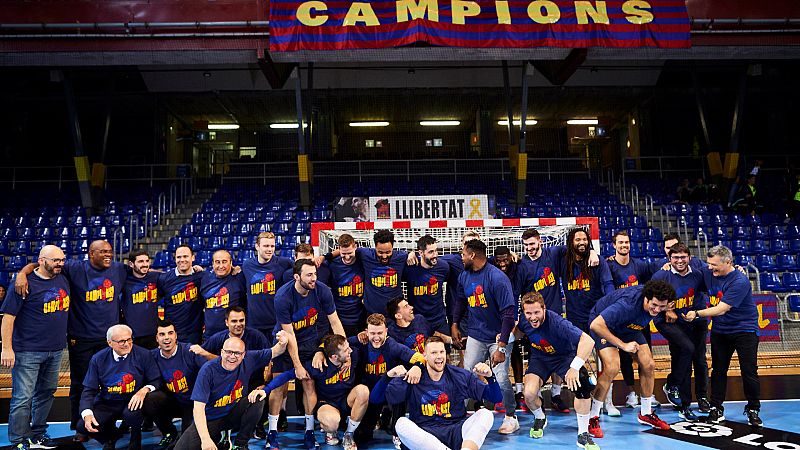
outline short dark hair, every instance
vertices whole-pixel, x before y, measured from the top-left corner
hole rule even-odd
[[[510,249],[506,246],[497,246],[494,251],[494,255],[495,257],[500,256],[510,255],[511,253]]]
[[[356,245],[356,243],[352,235],[345,233],[341,235],[340,235],[337,241],[339,247],[349,247],[355,245]]]
[[[140,248],[135,250],[130,251],[128,258],[130,262],[134,262],[139,256],[147,256],[149,260],[150,256],[149,254],[144,248]]]
[[[225,312],[225,317],[227,320],[229,316],[232,312],[243,313],[247,314],[246,313],[245,309],[242,307],[237,305],[235,306],[229,307]]]
[[[421,251],[422,251],[426,250],[427,246],[435,244],[437,242],[435,238],[434,238],[428,234],[426,234],[418,239],[417,244],[417,249]]]
[[[159,319],[157,322],[157,327],[160,328],[164,328],[172,326],[174,328],[176,327],[175,326],[173,322],[169,319]]]
[[[676,293],[674,288],[667,282],[660,280],[650,280],[644,285],[643,294],[645,298],[650,299],[656,298],[661,301],[673,302],[676,298]]]
[[[676,240],[680,243],[682,241],[678,233],[672,232],[664,235],[663,238],[664,243],[665,243],[670,240]]]
[[[406,299],[402,297],[397,297],[387,301],[386,308],[389,318],[394,319],[396,314],[399,310],[399,303]]]
[[[368,325],[386,325],[386,319],[384,315],[379,313],[373,313],[368,316],[366,321]]]
[[[393,232],[387,229],[378,230],[374,235],[373,239],[375,244],[389,243],[394,244],[395,241]]]
[[[312,254],[313,256],[314,251],[312,246],[310,244],[304,243],[300,243],[295,246],[295,254],[300,253],[308,254]]]
[[[293,274],[300,275],[302,274],[302,267],[308,265],[315,267],[317,267],[316,266],[312,260],[307,258],[302,258],[304,259],[299,259],[294,263],[293,268]]]
[[[485,257],[486,255],[487,248],[486,244],[482,241],[478,239],[473,239],[468,241],[464,245],[464,247],[473,251],[477,254]]]
[[[675,253],[685,253],[689,255],[691,255],[690,251],[687,245],[681,242],[679,242],[670,247],[668,251],[668,255],[671,256]]]
[[[432,336],[427,337],[425,341],[425,348],[428,348],[428,345],[432,343],[440,343],[445,344],[445,342],[441,337],[436,335],[432,335]]]
[[[612,243],[615,244],[618,236],[622,236],[630,238],[628,231],[624,229],[620,229],[622,230],[618,230],[613,236],[612,239]]]
[[[334,334],[329,334],[322,339],[322,344],[324,353],[327,358],[329,358],[340,350],[338,348],[346,342],[346,338],[340,335]]]
[[[176,251],[181,248],[185,248],[189,249],[190,253],[191,254],[193,255],[195,253],[191,246],[185,243],[182,243],[176,247]]]
[[[537,230],[533,228],[528,228],[523,232],[522,237],[522,241],[526,240],[530,238],[540,238],[540,234],[539,234],[538,230]]]

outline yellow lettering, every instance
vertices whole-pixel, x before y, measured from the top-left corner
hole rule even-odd
[[[329,16],[320,14],[314,17],[311,16],[312,10],[327,11],[327,5],[321,1],[308,1],[301,4],[300,5],[297,10],[297,19],[304,25],[317,27],[325,24]]]
[[[473,17],[480,14],[480,7],[476,2],[460,0],[452,0],[451,8],[452,10],[452,24],[465,24],[465,17]]]
[[[418,3],[413,0],[397,0],[396,4],[397,16],[397,23],[409,21],[409,13],[412,20],[421,19],[425,19],[427,13],[427,19],[434,22],[439,22],[438,7],[438,2],[435,0],[422,0]]]
[[[506,1],[501,1],[499,0],[495,2],[496,7],[496,11],[498,18],[498,24],[511,24],[511,19],[508,2]]]
[[[590,1],[575,1],[576,15],[578,20],[578,24],[589,24],[589,16],[594,23],[609,24],[609,20],[605,1],[596,1],[596,9]]]
[[[362,22],[368,26],[378,26],[380,23],[370,3],[357,2],[353,2],[345,17],[343,24],[345,26],[353,26],[357,24],[357,22]]]
[[[547,0],[535,0],[528,5],[528,16],[535,22],[541,24],[548,24],[555,23],[560,19],[561,15],[560,9],[558,7],[554,2]],[[543,7],[546,13],[542,14]]]
[[[770,320],[768,319],[764,319],[763,316],[763,305],[761,304],[757,304],[758,318],[758,325],[760,329],[764,329],[765,328],[770,324]]]
[[[626,19],[629,23],[638,24],[646,24],[652,22],[654,19],[652,12],[645,10],[651,8],[651,6],[648,2],[641,0],[630,0],[623,3],[622,8],[623,13],[627,14]]]

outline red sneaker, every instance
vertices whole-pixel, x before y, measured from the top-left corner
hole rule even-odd
[[[560,395],[556,395],[551,397],[551,405],[553,409],[557,412],[562,413],[569,413],[570,411],[569,407],[566,406]]]
[[[603,438],[604,434],[600,426],[600,421],[598,416],[596,416],[591,418],[590,417],[588,431],[593,437],[598,438]]]
[[[658,417],[655,413],[653,413],[646,415],[642,415],[640,412],[638,415],[638,422],[645,425],[648,425],[654,428],[664,430],[670,430],[670,425],[665,422]]]
[[[506,411],[506,410],[502,402],[495,404],[495,406],[494,411],[498,413],[505,413]]]

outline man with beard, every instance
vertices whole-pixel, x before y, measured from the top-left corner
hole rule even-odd
[[[456,294],[459,290],[458,283],[459,278],[464,269],[461,252],[465,243],[470,240],[475,239],[481,239],[479,234],[473,230],[467,230],[462,237],[459,248],[457,252],[443,255],[439,258],[441,262],[447,263],[449,267],[449,273],[446,279],[446,290],[445,297],[446,309],[445,307],[448,323],[452,329],[454,307],[456,300]],[[455,341],[459,345],[464,344],[459,341]],[[409,264],[412,263],[410,258]],[[411,256],[415,255],[412,252]]]
[[[195,258],[195,253],[189,245],[181,244],[175,251],[175,257],[176,268],[158,275],[158,288],[162,296],[162,303],[164,310],[164,317],[171,320],[174,324],[180,340],[192,344],[201,343],[203,323],[203,304],[200,299],[201,280],[205,273],[201,271],[195,271],[193,265]]]
[[[294,262],[294,283],[286,284],[279,289],[275,297],[275,312],[278,323],[276,331],[283,330],[289,338],[288,354],[275,360],[273,366],[274,374],[282,373],[294,367],[297,379],[301,381],[304,389],[303,398],[305,413],[305,446],[310,449],[319,448],[314,436],[314,421],[313,410],[316,396],[313,383],[304,367],[302,361],[308,361],[312,359],[318,347],[322,333],[318,320],[321,312],[326,314],[335,333],[344,336],[344,331],[337,315],[330,288],[321,283],[317,283],[315,263],[308,258]],[[287,394],[285,386],[270,392],[268,423],[269,421],[268,446],[272,449],[278,449],[277,432],[277,422],[279,409]]]
[[[14,291],[10,292],[0,308],[3,314],[1,331],[2,343],[2,355],[0,365],[11,370],[12,387],[8,422],[8,438],[14,448],[27,448],[51,449],[57,446],[47,435],[47,419],[58,383],[60,365],[64,349],[67,344],[67,325],[70,306],[69,284],[61,274],[65,263],[65,255],[61,249],[52,245],[46,245],[40,251],[38,260],[39,266],[30,278],[30,291],[25,299]]]
[[[478,362],[490,359],[503,394],[503,405],[506,411],[504,420],[498,431],[502,434],[510,434],[519,429],[519,424],[514,412],[516,404],[514,393],[509,377],[510,350],[507,346],[509,342],[509,336],[514,326],[518,309],[518,299],[514,298],[510,280],[500,269],[488,263],[486,252],[486,244],[479,240],[471,240],[466,242],[462,251],[462,257],[465,270],[459,278],[459,287],[458,298],[455,305],[454,322],[451,328],[451,335],[455,341],[460,341],[461,335],[458,327],[468,307],[468,313],[466,329],[467,339],[464,355],[464,367],[474,367]]]
[[[640,381],[642,389],[641,409],[638,415],[638,423],[667,431],[671,427],[652,412],[651,397],[653,393],[655,365],[650,348],[641,332],[651,320],[666,311],[669,303],[675,301],[675,290],[668,284],[662,281],[650,281],[643,286],[635,286],[625,289],[614,291],[600,299],[589,314],[591,335],[595,342],[603,368],[593,395],[589,432],[597,438],[604,437],[599,422],[599,414],[608,390],[619,371],[620,360],[619,355],[620,350],[635,354],[640,368]]]
[[[158,317],[158,301],[160,297],[157,286],[158,282],[159,272],[151,271],[151,259],[146,250],[141,249],[130,252],[128,264],[130,268],[123,290],[122,303],[122,314],[124,322],[133,330],[134,344],[150,350],[157,347],[156,336]]]
[[[673,312],[667,312],[667,316],[674,315],[672,321],[657,317],[654,322],[659,331],[669,343],[671,370],[663,387],[669,401],[676,407],[680,408],[679,416],[685,420],[693,421],[698,419],[690,409],[691,397],[692,366],[694,366],[695,384],[698,405],[701,412],[708,412],[710,408],[707,398],[708,370],[706,355],[706,338],[708,330],[708,320],[701,319],[690,322],[681,321],[677,323],[674,319],[693,310],[703,309],[706,304],[705,293],[705,284],[702,272],[693,270],[690,265],[691,256],[688,247],[681,243],[673,246],[670,250],[670,271],[660,270],[654,274],[653,280],[663,280],[675,288],[677,300]]]
[[[337,291],[332,284],[332,274],[327,261],[322,261],[317,267],[317,282],[321,283],[331,288],[331,291],[334,298],[334,304],[337,305],[337,312],[340,316],[340,320],[342,320],[338,307],[336,299],[337,295]],[[305,243],[300,243],[295,246],[294,262],[301,259],[315,259],[313,247],[309,244]],[[324,330],[321,335],[321,337],[330,333],[330,325],[327,320],[327,317],[323,315],[319,319],[320,329]],[[293,267],[284,272],[281,280],[283,285],[294,282],[293,274]]]
[[[569,389],[575,393],[575,404],[578,426],[577,447],[591,450],[599,450],[588,431],[590,417],[591,395],[594,388],[584,363],[591,356],[594,340],[558,314],[547,310],[543,297],[538,292],[528,292],[522,298],[522,316],[517,327],[517,333],[526,335],[530,342],[532,353],[524,380],[526,401],[534,417],[534,422],[529,434],[532,438],[541,438],[547,423],[547,418],[541,406],[541,401],[538,394],[542,384],[552,373],[556,373],[565,380]]]
[[[630,249],[631,243],[627,230],[618,230],[612,238],[615,254],[607,260],[616,288],[621,289],[642,284],[649,280],[652,274],[647,263],[639,259],[630,256]],[[626,401],[626,406],[633,407],[638,406],[638,399],[634,387],[634,376],[631,355],[623,351],[620,355],[620,363],[624,381],[629,391]],[[609,391],[604,407],[609,416],[619,416],[621,412],[613,405],[611,391]],[[650,329],[648,325],[642,332],[648,345],[651,345],[650,334]],[[651,405],[660,406],[655,402],[651,398]]]
[[[493,424],[493,414],[484,408],[479,410],[467,419],[465,401],[471,398],[480,401],[499,402],[503,396],[488,364],[477,362],[472,372],[446,364],[447,354],[443,340],[437,336],[427,338],[425,349],[426,367],[418,381],[413,383],[407,379],[408,375],[402,367],[394,369],[387,375],[393,378],[385,390],[385,397],[390,404],[408,404],[409,418],[402,417],[397,420],[396,429],[401,442],[412,450],[422,449],[431,450],[460,449],[479,450]],[[383,389],[377,387],[373,395],[379,396]],[[486,378],[487,382],[482,382],[477,376]]]
[[[70,397],[71,417],[70,428],[75,429],[80,416],[80,406],[83,384],[92,356],[108,347],[106,332],[110,327],[119,323],[120,302],[127,275],[126,266],[122,263],[112,261],[113,253],[111,244],[103,240],[97,240],[90,243],[87,260],[67,260],[62,272],[69,281],[71,301],[68,325],[68,346],[70,365]],[[28,264],[17,275],[14,290],[25,298],[28,288],[27,277],[39,264]],[[85,442],[88,437],[76,432],[75,441]]]
[[[345,332],[346,336],[350,337],[355,336],[366,327],[366,316],[363,302],[364,292],[364,273],[362,265],[356,260],[356,252],[357,244],[351,235],[346,233],[339,236],[337,240],[339,255],[327,261],[331,274],[332,283],[331,288],[335,291],[334,302]],[[320,257],[316,262],[320,263],[319,267],[323,267],[324,257]]]
[[[419,264],[407,266],[402,277],[406,284],[408,304],[414,307],[417,314],[426,319],[435,330],[443,334],[450,332],[445,309],[443,293],[443,285],[449,274],[449,265],[445,262],[439,260],[438,247],[437,241],[431,235],[423,235],[417,242],[417,250],[420,255]],[[391,319],[395,316],[390,312],[387,318]]]
[[[261,350],[270,347],[270,339],[265,336],[256,329],[246,326],[246,311],[240,306],[235,306],[228,308],[225,312],[225,329],[218,332],[213,335],[201,345],[191,345],[191,351],[208,359],[213,359],[220,355],[220,352],[226,340],[231,337],[235,337],[241,339],[245,344],[246,348],[253,350]]]
[[[162,438],[157,448],[163,450],[172,447],[177,442],[178,434],[177,429],[171,420],[175,417],[181,418],[181,430],[186,431],[192,422],[192,406],[191,394],[194,387],[197,374],[206,361],[203,356],[194,354],[186,343],[179,343],[174,325],[170,320],[158,320],[156,339],[159,347],[150,351],[158,369],[162,383],[162,388],[148,395],[144,404],[144,413],[153,418],[155,423],[162,434]]]
[[[230,308],[239,306],[244,304],[246,299],[246,281],[243,273],[239,272],[235,275],[232,274],[232,258],[228,250],[217,250],[212,257],[212,264],[213,270],[205,273],[201,281],[200,295],[204,306],[204,340],[208,339],[217,332],[226,330],[226,324],[227,312]]]
[[[407,346],[413,350],[420,353],[424,353],[424,343],[427,338],[434,335],[441,337],[446,344],[450,345],[453,343],[450,337],[434,329],[424,316],[415,314],[415,308],[409,304],[409,302],[402,298],[398,298],[390,301],[387,305],[388,317],[394,320],[388,320],[388,333],[394,340]]]

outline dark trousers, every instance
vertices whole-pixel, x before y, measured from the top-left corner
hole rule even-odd
[[[734,351],[738,354],[741,372],[744,393],[747,400],[747,409],[760,410],[760,382],[758,376],[757,354],[759,341],[756,332],[747,332],[726,334],[712,331],[711,336],[712,370],[711,379],[711,395],[710,402],[711,406],[721,408],[726,396],[727,382],[727,374]]]
[[[68,336],[68,352],[70,364],[70,390],[69,395],[71,416],[70,429],[76,429],[77,424],[81,417],[79,409],[80,400],[83,390],[83,381],[88,370],[89,362],[94,354],[108,347],[108,342],[104,339],[88,339]]]
[[[136,440],[141,441],[141,428],[143,420],[143,413],[141,409],[134,411],[128,410],[128,400],[118,402],[108,402],[98,401],[92,406],[92,410],[95,420],[100,425],[96,427],[99,431],[96,433],[92,433],[87,430],[83,419],[81,418],[76,426],[79,433],[87,435],[102,443],[109,441],[115,441],[120,438],[120,433],[115,424],[116,420],[121,419],[130,426],[131,442]]]
[[[619,351],[620,361],[620,368],[625,384],[630,387],[634,386],[635,380],[633,369],[633,361],[632,356],[629,352]],[[648,346],[652,347],[649,323],[642,331]]]
[[[252,437],[253,432],[264,407],[266,401],[262,400],[255,403],[250,403],[246,396],[238,401],[236,405],[225,417],[215,420],[207,421],[207,426],[210,437],[215,442],[219,442],[222,431],[230,429],[238,430],[234,443],[239,446],[245,446]],[[194,423],[189,428],[184,431],[176,445],[174,450],[196,450],[201,448],[201,440]]]
[[[173,394],[162,390],[158,390],[151,393],[146,396],[143,409],[145,414],[151,418],[163,435],[170,434],[177,435],[177,429],[171,420],[176,417],[181,419],[181,430],[185,432],[193,421],[193,403],[186,404],[179,402]]]
[[[671,372],[667,378],[667,385],[679,387],[682,405],[688,406],[692,400],[691,390],[692,368],[694,368],[695,386],[695,393],[697,398],[707,398],[708,370],[706,354],[707,321],[696,321],[690,324],[682,323],[670,323],[662,322],[658,327],[660,333],[668,340],[671,359]]]

